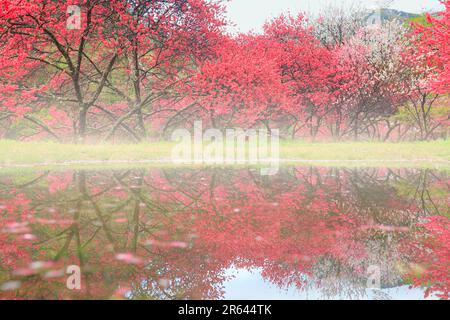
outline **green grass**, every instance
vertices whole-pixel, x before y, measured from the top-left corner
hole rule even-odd
[[[325,166],[366,166],[381,167],[385,166],[400,167],[411,167],[450,168],[450,141],[444,141],[401,143],[380,143],[362,142],[354,143],[350,142],[340,143],[307,143],[296,141],[282,141],[280,147],[280,157],[284,163],[301,163]],[[117,166],[155,165],[176,166],[170,161],[172,147],[176,144],[169,142],[161,142],[142,144],[89,145],[60,144],[48,142],[22,142],[7,140],[0,140],[0,168],[5,168],[30,166],[40,167],[68,166],[73,167],[88,166],[92,167]]]
[[[333,143],[314,143],[312,144],[286,141],[281,144],[281,158],[289,158],[313,160],[371,160],[394,161],[446,161],[450,161],[450,140],[442,141],[424,142],[398,143],[355,142]]]
[[[50,142],[22,142],[7,140],[0,140],[0,164],[4,165],[23,164],[50,163],[60,163],[74,161],[124,161],[155,160],[170,157],[172,147],[174,143],[166,142],[160,142],[153,144],[115,144],[90,145],[84,144],[62,144]]]

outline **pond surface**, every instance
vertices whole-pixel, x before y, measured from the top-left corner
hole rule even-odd
[[[0,299],[326,299],[433,299],[448,298],[450,285],[450,220],[450,180],[448,174],[440,171],[412,169],[353,169],[285,167],[276,176],[262,177],[257,169],[135,169],[116,171],[53,171],[10,173],[0,173]]]

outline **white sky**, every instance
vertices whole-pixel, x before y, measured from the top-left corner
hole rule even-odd
[[[252,30],[257,32],[261,31],[263,25],[266,20],[276,16],[284,12],[298,13],[307,11],[315,14],[319,13],[321,9],[331,4],[349,6],[352,4],[360,4],[361,6],[371,8],[377,5],[378,3],[386,0],[230,0],[228,7],[228,18],[235,26],[230,30],[245,32]],[[442,9],[443,7],[438,0],[393,0],[390,8],[413,13],[421,13],[425,11],[436,11]]]

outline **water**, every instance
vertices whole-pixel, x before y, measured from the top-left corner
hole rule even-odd
[[[449,288],[450,236],[449,226],[450,180],[446,172],[414,169],[353,169],[285,167],[274,177],[261,177],[257,169],[136,169],[117,171],[56,171],[12,173],[0,173],[0,299],[253,299],[436,299],[448,297]]]

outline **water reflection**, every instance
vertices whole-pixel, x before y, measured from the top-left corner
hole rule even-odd
[[[291,298],[386,298],[428,297],[448,299],[450,284],[449,178],[446,173],[429,170],[420,170],[300,168],[289,167],[272,177],[261,177],[256,169],[227,170],[223,169],[154,169],[148,170],[47,172],[0,175],[0,298],[33,299],[127,298],[138,299],[190,299],[257,298],[255,290],[267,289],[272,298]],[[68,290],[66,269],[70,264],[81,267],[81,290]],[[381,288],[368,290],[368,269],[379,267]]]

